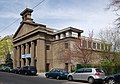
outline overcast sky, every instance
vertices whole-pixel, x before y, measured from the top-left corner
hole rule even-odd
[[[109,3],[109,0],[45,0],[43,3],[35,8],[32,14],[32,17],[36,23],[40,23],[45,25],[48,27],[56,29],[61,29],[69,27],[74,27],[85,31],[84,32],[82,35],[88,36],[88,34],[90,30],[94,30],[94,36],[96,37],[100,29],[104,29],[112,24],[116,17],[115,13],[114,13],[110,10],[106,11],[105,9]],[[19,18],[21,18],[20,14],[26,7],[31,8],[32,8],[40,2],[43,0],[0,0],[0,36],[4,37],[4,36],[12,34],[14,34],[18,28],[21,21],[21,19],[16,22],[11,26],[7,27],[9,25]]]

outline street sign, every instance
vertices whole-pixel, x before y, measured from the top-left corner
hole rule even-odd
[[[31,54],[24,54],[20,57],[23,58],[31,58]]]

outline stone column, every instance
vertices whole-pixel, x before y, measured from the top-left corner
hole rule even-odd
[[[21,56],[24,55],[24,45],[21,45]],[[24,65],[24,60],[25,59],[21,58],[21,67],[25,66]]]
[[[35,43],[33,42],[31,42],[31,66],[35,66]]]
[[[17,46],[17,67],[20,67],[20,59],[21,55],[20,52],[20,48],[21,47]]]
[[[46,65],[46,61],[45,57],[46,59],[45,52],[45,40],[42,40],[38,39],[37,42],[37,69],[38,73],[43,72],[45,72]]]
[[[27,42],[26,45],[25,54],[29,54],[29,44]],[[27,57],[26,59],[26,66],[30,65],[29,64],[29,61]]]
[[[14,52],[13,50],[14,54],[13,57],[14,55],[13,60],[13,68],[17,67],[17,47],[14,47]]]

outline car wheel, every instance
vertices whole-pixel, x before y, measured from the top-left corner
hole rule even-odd
[[[60,78],[60,76],[56,76],[56,79],[59,80]]]
[[[88,78],[88,80],[89,84],[93,84],[95,81],[93,77],[92,77]]]
[[[48,74],[47,76],[46,74],[46,78],[49,78]]]
[[[23,74],[28,75],[28,73],[26,72]]]
[[[109,79],[107,83],[108,84],[116,84],[114,79]]]
[[[73,80],[73,77],[72,76],[68,76],[68,80],[71,81]]]

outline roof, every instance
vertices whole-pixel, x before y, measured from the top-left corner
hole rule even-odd
[[[59,30],[53,33],[56,34],[68,31],[72,31],[78,33],[83,33],[83,30],[77,29],[78,28],[69,27],[61,30]]]
[[[19,14],[22,16],[26,13],[28,12],[32,13],[34,11],[31,9],[27,8]]]

